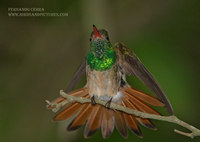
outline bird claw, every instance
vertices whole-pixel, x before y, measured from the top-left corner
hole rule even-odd
[[[105,107],[108,109],[110,109],[110,105],[112,101],[112,97],[110,100],[106,102]]]
[[[91,104],[94,105],[96,104],[95,99],[95,97],[93,95],[91,98]]]

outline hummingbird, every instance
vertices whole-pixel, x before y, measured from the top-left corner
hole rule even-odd
[[[151,106],[165,107],[169,114],[173,116],[173,109],[166,95],[158,83],[132,50],[120,42],[112,45],[109,39],[108,32],[103,29],[98,30],[94,24],[93,26],[93,30],[90,37],[90,48],[87,55],[70,81],[65,92],[71,95],[91,99],[91,103],[82,104],[77,102],[72,103],[65,108],[54,117],[55,121],[65,120],[74,115],[75,117],[66,129],[69,131],[73,131],[85,125],[84,133],[84,137],[87,138],[91,136],[101,127],[102,138],[109,138],[115,127],[124,138],[128,138],[128,128],[141,139],[143,135],[139,125],[140,124],[150,129],[155,130],[157,129],[150,119],[146,119],[142,118],[116,110],[109,109],[111,102],[136,110],[157,115],[162,115]],[[138,90],[129,85],[125,78],[130,75],[135,76],[155,94],[154,96]],[[82,88],[74,91],[71,91],[79,80],[84,75],[86,75],[87,81],[86,85]],[[104,106],[96,103],[95,98],[108,102]],[[59,97],[52,102],[56,103],[60,103],[67,98]]]

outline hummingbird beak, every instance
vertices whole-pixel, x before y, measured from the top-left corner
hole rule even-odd
[[[102,37],[99,33],[95,25],[93,25],[94,34],[94,38],[98,38],[96,37],[102,38]]]

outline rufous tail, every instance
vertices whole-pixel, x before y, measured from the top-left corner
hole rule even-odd
[[[103,106],[98,104],[93,105],[90,103],[80,104],[82,103],[75,102],[66,107],[66,108],[57,114],[54,118],[55,121],[64,120],[76,114],[76,116],[68,126],[67,129],[69,131],[75,130],[84,125],[85,125],[84,133],[84,137],[87,138],[91,136],[101,127],[101,130],[103,138],[109,137],[113,131],[115,126],[121,135],[126,138],[128,137],[128,128],[139,137],[143,137],[142,133],[138,124],[139,123],[144,126],[151,129],[155,130],[156,128],[152,122],[148,119],[145,119],[119,111],[114,111]],[[149,106],[164,106],[164,104],[156,98],[152,96],[135,89],[131,87],[126,87],[119,90],[123,94],[121,100],[121,105],[126,107],[144,112],[159,115],[161,114],[155,110]],[[69,94],[74,96],[81,97],[90,98],[87,88],[83,88],[69,93]],[[66,99],[61,97],[54,100],[54,103],[59,103]]]

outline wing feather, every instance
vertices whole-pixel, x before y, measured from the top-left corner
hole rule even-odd
[[[67,93],[70,92],[80,79],[86,72],[86,57],[80,65],[78,69],[73,76],[72,80],[71,80],[66,88],[65,92]]]
[[[128,75],[134,75],[142,81],[151,91],[155,93],[159,100],[164,103],[167,110],[172,116],[173,114],[173,110],[171,105],[167,97],[164,92],[161,88],[160,86],[150,73],[142,63],[132,50],[125,46],[124,44],[120,43],[116,43],[115,47],[115,51],[117,56],[118,61],[117,61],[123,72]]]

